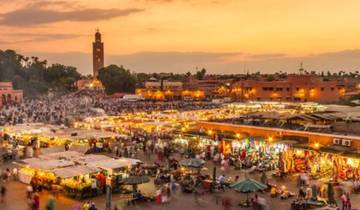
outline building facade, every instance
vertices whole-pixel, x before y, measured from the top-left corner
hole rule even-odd
[[[1,98],[0,103],[0,107],[1,107],[7,104],[18,103],[22,102],[23,98],[23,91],[21,90],[14,90],[11,82],[0,82],[0,94]]]
[[[226,89],[231,85],[232,81],[232,80],[212,79],[205,79],[199,80],[195,79],[191,79],[186,83],[184,85],[184,89],[192,91],[199,91],[203,92],[204,96],[208,98],[213,98],[220,97],[222,96],[221,91],[225,90]]]
[[[223,97],[226,95],[221,93],[223,89],[228,90],[232,80],[203,79],[204,80],[191,79],[184,82],[177,81],[157,80],[153,78],[148,81],[144,83],[144,88],[136,89],[136,94],[143,96],[145,99],[158,100],[192,100],[197,101],[206,99],[210,99],[219,97]]]
[[[97,78],[98,76],[98,71],[102,68],[104,67],[104,44],[101,39],[101,34],[98,30],[95,34],[95,40],[93,43],[93,74],[94,78]]]
[[[146,99],[151,100],[170,100],[179,99],[181,98],[181,94],[183,90],[183,83],[179,81],[158,80],[153,78],[148,81],[144,83],[144,88],[140,88],[136,89],[136,94],[142,96]]]
[[[357,84],[356,80],[345,78],[330,80],[326,80],[322,77],[315,75],[297,75],[288,75],[286,79],[270,81],[260,80],[246,80],[235,82],[231,87],[231,95],[234,99],[239,100],[271,101],[281,101],[304,102],[318,102],[322,103],[338,101],[346,95],[346,92],[356,90]]]

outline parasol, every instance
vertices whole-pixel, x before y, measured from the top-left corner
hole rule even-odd
[[[180,165],[187,167],[198,168],[202,167],[205,163],[205,161],[201,159],[195,158],[191,158],[189,159],[185,159],[180,161]]]
[[[267,187],[267,186],[255,180],[248,178],[247,179],[235,183],[230,186],[233,189],[239,192],[246,193],[254,192],[258,191],[262,191],[268,188]]]
[[[124,178],[123,184],[128,185],[132,185],[134,193],[136,190],[137,192],[137,185],[140,184],[146,183],[150,181],[149,177],[145,176],[131,176],[129,177],[125,179]]]
[[[150,181],[149,177],[145,176],[131,176],[129,177],[124,179],[123,183],[127,185],[136,185],[146,183]]]

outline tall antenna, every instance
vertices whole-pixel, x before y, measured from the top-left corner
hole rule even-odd
[[[300,63],[300,68],[299,69],[300,75],[302,75],[304,71],[303,64],[303,62]]]

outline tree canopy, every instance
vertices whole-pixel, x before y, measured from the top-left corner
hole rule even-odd
[[[104,86],[107,94],[113,94],[117,92],[122,92],[133,93],[135,90],[136,84],[136,80],[135,75],[131,74],[130,70],[125,69],[123,66],[111,65],[110,65],[99,70],[99,75],[98,77]]]
[[[9,81],[13,83],[15,89],[23,89],[25,97],[35,97],[45,93],[51,88],[64,91],[73,89],[73,85],[76,80],[80,79],[81,75],[77,72],[76,68],[59,64],[47,65],[47,60],[41,60],[37,57],[27,57],[17,53],[12,50],[0,51],[0,81]]]
[[[206,72],[207,72],[205,68],[201,69],[201,70],[196,72],[196,77],[198,80],[202,80],[205,76]]]

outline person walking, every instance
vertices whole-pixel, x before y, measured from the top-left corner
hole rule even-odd
[[[55,198],[51,195],[50,195],[46,206],[46,210],[55,210]]]
[[[40,208],[40,199],[38,194],[36,192],[33,197],[33,210],[39,210]]]
[[[95,205],[95,203],[92,203],[89,209],[90,210],[98,210],[98,209]]]
[[[1,203],[4,203],[6,200],[6,192],[7,190],[5,186],[3,184],[0,188]]]
[[[31,197],[27,197],[28,210],[33,210],[34,208],[34,201],[32,197],[30,196]]]
[[[225,191],[225,189],[226,179],[224,174],[223,174],[221,175],[220,175],[218,179],[220,186],[220,188],[223,190],[221,191]]]
[[[32,186],[30,185],[29,184],[26,188],[26,189],[27,198],[31,198],[30,199],[32,198],[33,190]]]
[[[351,205],[352,207],[351,202],[351,201],[349,197],[348,196],[346,203],[346,210],[352,210]]]
[[[88,202],[84,203],[83,207],[82,205],[82,210],[89,210],[90,208],[90,201],[86,201]]]
[[[340,198],[342,202],[342,210],[346,210],[347,197],[345,193],[342,193],[341,197]]]
[[[222,205],[224,209],[225,210],[230,210],[232,205],[231,203],[231,199],[227,197],[224,197],[222,201]]]

